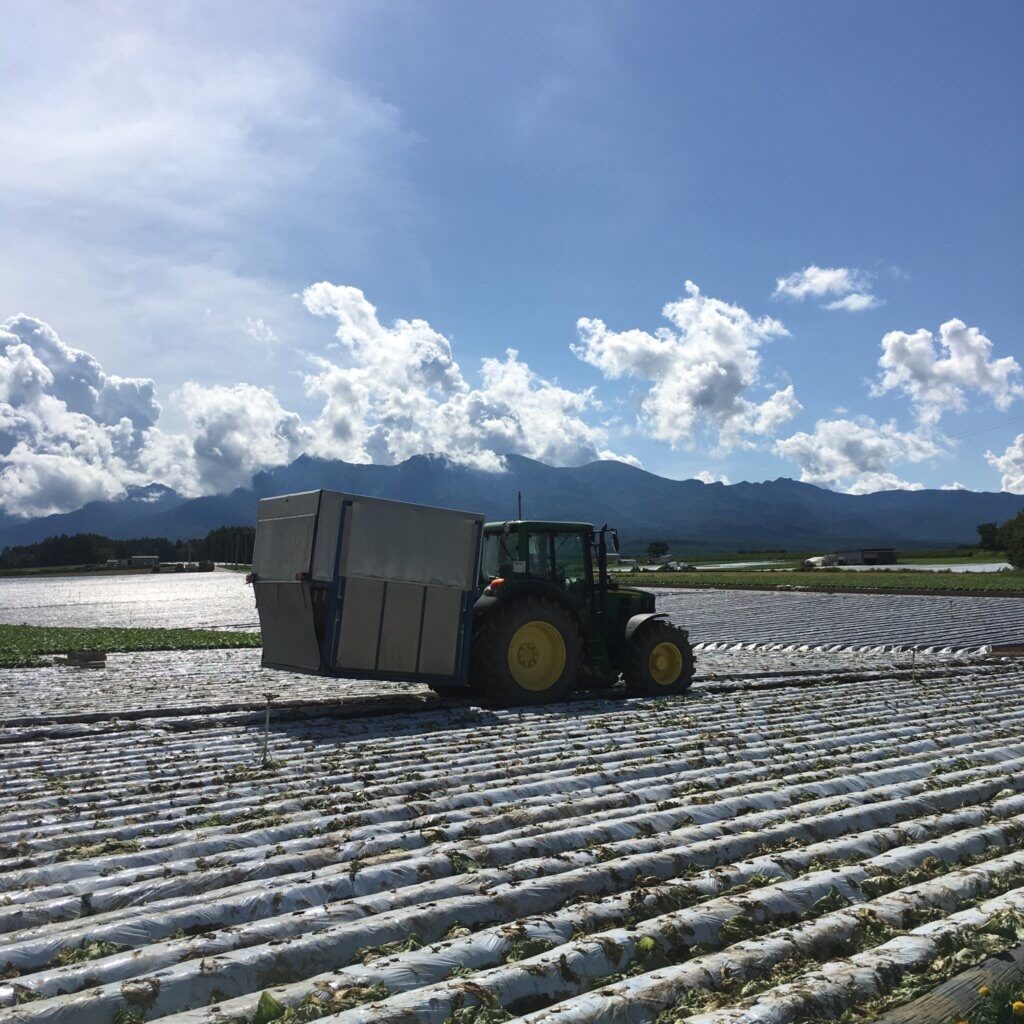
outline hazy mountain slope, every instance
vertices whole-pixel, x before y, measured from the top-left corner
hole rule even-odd
[[[303,456],[289,465],[257,474],[250,487],[222,495],[187,500],[160,486],[136,489],[120,501],[91,503],[76,512],[13,524],[0,520],[0,546],[28,542],[61,532],[98,532],[121,537],[150,535],[180,538],[199,536],[220,525],[253,522],[258,497],[322,487],[482,512],[489,520],[515,518],[517,491],[522,491],[525,517],[588,521],[617,525],[628,548],[656,538],[690,549],[741,549],[779,547],[794,549],[850,547],[880,544],[936,546],[975,542],[978,522],[1006,520],[1024,508],[1024,496],[1001,493],[929,490],[846,495],[788,479],[728,485],[666,479],[622,463],[605,461],[574,468],[555,468],[518,456],[507,457],[507,472],[494,474],[455,465],[438,456],[418,456],[396,466],[358,465]]]
[[[143,527],[138,533],[127,525],[139,521],[146,521],[154,516],[186,504],[189,500],[161,484],[151,484],[143,487],[130,487],[122,498],[109,501],[92,501],[76,511],[25,520],[7,516],[0,518],[0,547],[27,544],[60,534],[95,533],[107,536],[144,536],[148,531]]]

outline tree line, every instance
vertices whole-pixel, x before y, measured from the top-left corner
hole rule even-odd
[[[95,533],[64,534],[53,536],[32,544],[6,547],[0,554],[0,569],[43,568],[74,565],[102,565],[109,559],[123,559],[133,555],[158,555],[161,562],[211,561],[237,563],[251,563],[256,528],[249,526],[224,526],[210,531],[205,537],[182,540],[172,540],[161,537],[143,537],[127,539],[113,539]]]
[[[1024,568],[1024,510],[1016,516],[1001,524],[993,522],[978,524],[977,529],[979,537],[979,545],[983,550],[998,551],[1005,551],[1008,561],[1017,568]]]
[[[185,540],[172,540],[161,537],[145,537],[126,539],[113,539],[95,533],[61,534],[32,544],[6,547],[0,554],[0,569],[44,568],[71,565],[103,564],[109,559],[122,559],[134,554],[157,554],[162,562],[177,562],[206,560],[235,563],[251,563],[256,528],[241,525],[220,527],[210,531],[204,537]],[[985,550],[1006,552],[1007,560],[1016,567],[1024,569],[1024,511],[1002,524],[991,522],[978,524],[979,546]],[[655,541],[648,546],[648,554],[654,558],[668,552],[668,543]]]

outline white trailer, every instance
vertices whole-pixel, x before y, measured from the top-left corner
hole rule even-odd
[[[403,680],[448,685],[467,685],[471,615],[477,590],[484,519],[482,515],[319,489],[260,500],[252,575],[263,639],[263,666],[350,678]]]

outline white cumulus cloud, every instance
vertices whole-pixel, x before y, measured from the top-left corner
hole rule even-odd
[[[303,424],[298,414],[283,409],[270,389],[240,383],[231,387],[204,387],[189,381],[173,397],[188,420],[192,452],[199,489],[204,492],[223,492],[248,484],[253,474],[258,470],[291,462],[311,444],[314,432]]]
[[[937,430],[944,412],[966,410],[970,394],[986,396],[1001,410],[1024,394],[1020,380],[1021,368],[1013,357],[995,358],[992,343],[980,330],[955,319],[942,324],[936,337],[928,330],[888,332],[882,339],[879,376],[871,387],[872,394],[901,393],[910,399],[918,421],[914,430],[900,430],[894,422],[879,424],[866,417],[819,420],[813,433],[800,432],[775,443],[774,452],[799,464],[803,481],[855,493],[894,488],[916,489],[921,485],[905,481],[894,466],[919,463],[950,452],[952,442]],[[1003,474],[1003,490],[1024,490],[1024,453],[1012,444],[1002,456],[987,452],[986,459]],[[961,489],[956,482],[945,489]]]
[[[813,433],[799,432],[775,442],[773,450],[778,456],[796,462],[801,468],[801,481],[851,493],[864,493],[889,489],[921,489],[922,485],[901,479],[893,470],[893,466],[903,462],[918,463],[942,454],[942,449],[932,440],[917,433],[901,431],[893,422],[879,424],[866,417],[855,419],[818,420]]]
[[[120,494],[130,480],[145,434],[160,414],[152,379],[107,376],[93,356],[65,344],[49,326],[33,317],[17,316],[0,323],[0,508],[12,514],[45,515]]]
[[[586,413],[599,407],[592,389],[572,390],[538,375],[510,348],[502,358],[483,358],[477,385],[468,380],[454,357],[449,340],[424,320],[399,320],[385,327],[361,290],[322,282],[302,293],[308,311],[337,320],[337,353],[315,357],[305,380],[306,394],[320,403],[320,412],[311,422],[283,406],[272,389],[251,384],[205,385],[190,380],[172,393],[168,403],[185,427],[179,432],[165,431],[158,421],[161,413],[153,380],[107,374],[92,354],[65,344],[48,324],[22,315],[0,324],[0,511],[28,517],[68,511],[90,501],[119,497],[128,487],[160,482],[186,495],[221,493],[249,483],[255,472],[288,463],[304,452],[356,462],[396,463],[417,454],[437,453],[455,462],[493,471],[502,471],[506,452],[525,455],[555,465],[574,465],[598,459],[615,459],[639,466],[639,459],[607,448],[607,429],[587,423]],[[767,405],[761,416],[775,415]]]
[[[1024,395],[1020,379],[1021,368],[1012,356],[993,358],[993,343],[977,327],[967,327],[960,319],[952,319],[940,325],[938,343],[931,331],[920,329],[913,333],[894,331],[887,333],[882,340],[883,353],[879,360],[881,372],[872,389],[877,396],[895,390],[909,397],[922,423],[935,425],[946,411],[964,411],[967,406],[967,393],[973,391],[988,396],[998,409],[1005,409],[1016,399]]]
[[[1001,455],[990,451],[985,452],[985,458],[1001,475],[1001,490],[1012,493],[1024,494],[1024,434],[1018,434],[1014,440]]]
[[[231,387],[206,387],[190,382],[172,396],[173,405],[185,416],[186,434],[165,433],[156,424],[161,412],[153,380],[107,375],[93,355],[64,343],[49,324],[21,315],[0,324],[0,510],[20,516],[37,516],[73,510],[88,502],[119,497],[128,487],[161,482],[187,495],[224,491],[248,483],[254,471],[290,461],[312,442],[312,431],[293,413],[283,410],[271,390],[242,384]]]
[[[883,303],[874,295],[869,293],[853,292],[843,297],[826,304],[824,308],[830,310],[843,310],[849,312],[857,312],[876,308]]]
[[[154,382],[147,378],[126,378],[106,375],[96,360],[88,353],[65,344],[51,327],[35,318],[22,315],[5,320],[0,327],[0,344],[10,345],[20,343],[48,370],[47,392],[64,403],[69,411],[84,414],[103,424],[116,424],[126,416],[137,429],[144,429],[155,422],[161,411],[156,399]]]
[[[639,329],[612,331],[598,318],[581,318],[577,323],[579,342],[571,347],[576,355],[611,379],[627,376],[652,383],[641,405],[640,426],[656,439],[669,442],[673,447],[695,445],[697,432],[707,429],[714,436],[719,453],[751,444],[751,436],[770,435],[801,409],[791,385],[778,390],[759,403],[750,397],[761,378],[760,346],[767,340],[788,334],[782,323],[770,317],[755,318],[741,307],[703,295],[693,282],[686,281],[686,297],[667,304],[661,312],[673,327],[660,327],[652,333]]]
[[[801,270],[777,279],[774,297],[801,301],[808,298],[821,298],[836,296],[834,300],[823,305],[824,309],[857,312],[875,308],[883,302],[870,292],[871,275],[857,269],[841,267],[835,268],[823,268],[813,264]]]
[[[719,483],[728,485],[730,482],[729,478],[723,474],[717,474],[709,470],[703,470],[695,474],[694,479],[698,480],[706,484]]]
[[[449,340],[425,321],[400,319],[388,327],[380,322],[375,308],[358,288],[321,282],[304,290],[301,300],[311,313],[337,319],[338,358],[316,357],[314,371],[306,376],[307,394],[324,400],[322,412],[314,427],[314,452],[355,462],[394,463],[420,453],[442,453],[457,462],[492,470],[501,470],[503,453],[521,454],[556,465],[573,465],[602,458],[632,459],[605,450],[605,431],[586,422],[582,416],[594,403],[593,389],[574,391],[537,376],[512,348],[501,358],[484,358],[481,367],[481,386],[473,387],[453,355]]]

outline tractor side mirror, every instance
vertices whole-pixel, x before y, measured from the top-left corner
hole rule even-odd
[[[616,530],[612,530],[611,533],[612,547],[617,554],[619,551],[619,540],[618,535]]]

